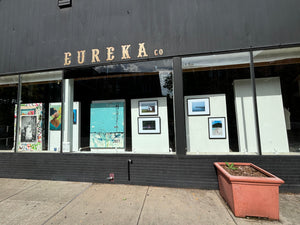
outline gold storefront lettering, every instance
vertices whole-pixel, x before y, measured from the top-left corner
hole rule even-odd
[[[124,44],[126,45],[121,45],[121,60],[126,60],[131,59],[130,53],[131,51],[130,50],[132,46],[129,44]],[[92,49],[91,50],[91,63],[99,63],[101,60],[100,50],[96,48]],[[141,58],[148,57],[147,50],[144,42],[141,43],[138,43],[138,51],[137,58]],[[106,61],[109,62],[113,61],[116,57],[115,52],[115,47],[111,46],[112,47],[106,47]],[[86,50],[80,50],[78,51],[77,52],[77,63],[80,64],[84,64],[87,57],[85,56],[87,55]],[[70,52],[65,52],[64,55],[64,66],[68,66],[71,65],[72,61],[72,53]],[[154,56],[160,56],[164,53],[163,49],[154,49],[153,52]]]

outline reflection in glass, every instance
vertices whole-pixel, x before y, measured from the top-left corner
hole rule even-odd
[[[15,110],[15,106],[17,102],[18,80],[18,76],[8,76],[6,77],[0,77],[0,151],[8,150],[12,151],[13,150],[14,142],[14,126]]]

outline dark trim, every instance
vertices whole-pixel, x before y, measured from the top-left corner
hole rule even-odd
[[[64,125],[64,117],[65,113],[64,110],[65,94],[64,95],[65,91],[65,81],[64,76],[65,72],[63,72],[63,76],[61,88],[61,111],[62,109],[61,118],[62,124],[61,128],[61,132],[60,149],[60,153],[63,153],[63,141]]]
[[[183,90],[183,86],[182,67],[182,63],[181,58],[177,57],[176,57],[174,58],[173,59],[173,69],[174,73],[173,78],[173,96],[174,118],[175,148],[177,156],[178,155],[185,155],[186,153],[186,140],[185,119],[184,121],[185,115],[184,101]]]
[[[18,140],[20,132],[20,130],[18,129],[20,126],[20,120],[21,104],[22,88],[22,76],[20,75],[18,75],[18,84],[17,101],[17,113],[16,124],[16,128],[14,146],[14,150],[15,154],[17,152]]]
[[[262,155],[262,151],[260,135],[259,124],[258,112],[257,99],[256,88],[255,75],[253,57],[253,53],[254,52],[250,51],[250,71],[252,88],[253,96],[253,101],[254,117],[256,128],[256,136],[258,151],[259,155]]]

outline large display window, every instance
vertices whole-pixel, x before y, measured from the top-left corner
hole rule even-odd
[[[253,52],[256,82],[257,101],[259,128],[262,153],[265,154],[287,154],[300,153],[300,47],[288,48],[269,50],[262,50]],[[249,88],[250,83],[245,83],[245,88]]]
[[[62,71],[51,72],[28,74],[21,75],[21,91],[20,108],[15,103],[15,117],[20,123],[14,122],[18,128],[14,130],[17,137],[17,151],[22,152],[60,152],[60,132],[62,124],[62,112],[60,104],[61,101]]]
[[[185,110],[186,140],[187,140],[187,154],[215,154],[242,153],[257,154],[257,143],[250,140],[250,138],[256,138],[255,131],[251,133],[247,130],[241,129],[247,120],[247,126],[255,127],[254,111],[250,108],[245,108],[246,103],[252,101],[252,92],[245,94],[243,91],[243,81],[250,79],[250,55],[247,51],[243,53],[239,53],[216,55],[182,58],[183,80],[183,87]]]
[[[14,137],[15,106],[17,103],[18,84],[19,76],[15,75],[16,76],[1,76],[0,79],[0,152],[10,151],[14,151],[14,141],[15,135]]]
[[[101,66],[90,69],[85,69],[73,71],[67,71],[65,74],[66,82],[65,101],[66,108],[73,108],[73,120],[77,127],[69,126],[65,132],[64,151],[101,153],[126,153],[171,154],[175,152],[174,145],[173,89],[173,71],[172,60],[163,60],[159,61],[154,61],[116,65]],[[72,133],[72,138],[68,137],[67,133]],[[65,118],[71,117],[69,113]],[[71,123],[70,120],[64,123]],[[77,105],[76,109],[73,107]]]

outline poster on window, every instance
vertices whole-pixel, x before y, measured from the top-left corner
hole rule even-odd
[[[42,125],[43,115],[43,104],[41,103],[30,103],[28,104],[21,104],[20,107],[20,131],[18,141],[18,150],[21,151],[42,151],[43,133]],[[17,116],[17,106],[15,109],[15,119]],[[15,134],[16,132],[16,121],[15,123]]]
[[[92,102],[90,112],[91,112],[90,123],[90,147],[93,148],[106,149],[125,148],[125,120],[124,122],[125,114],[125,100],[115,100],[113,101],[96,101]]]

